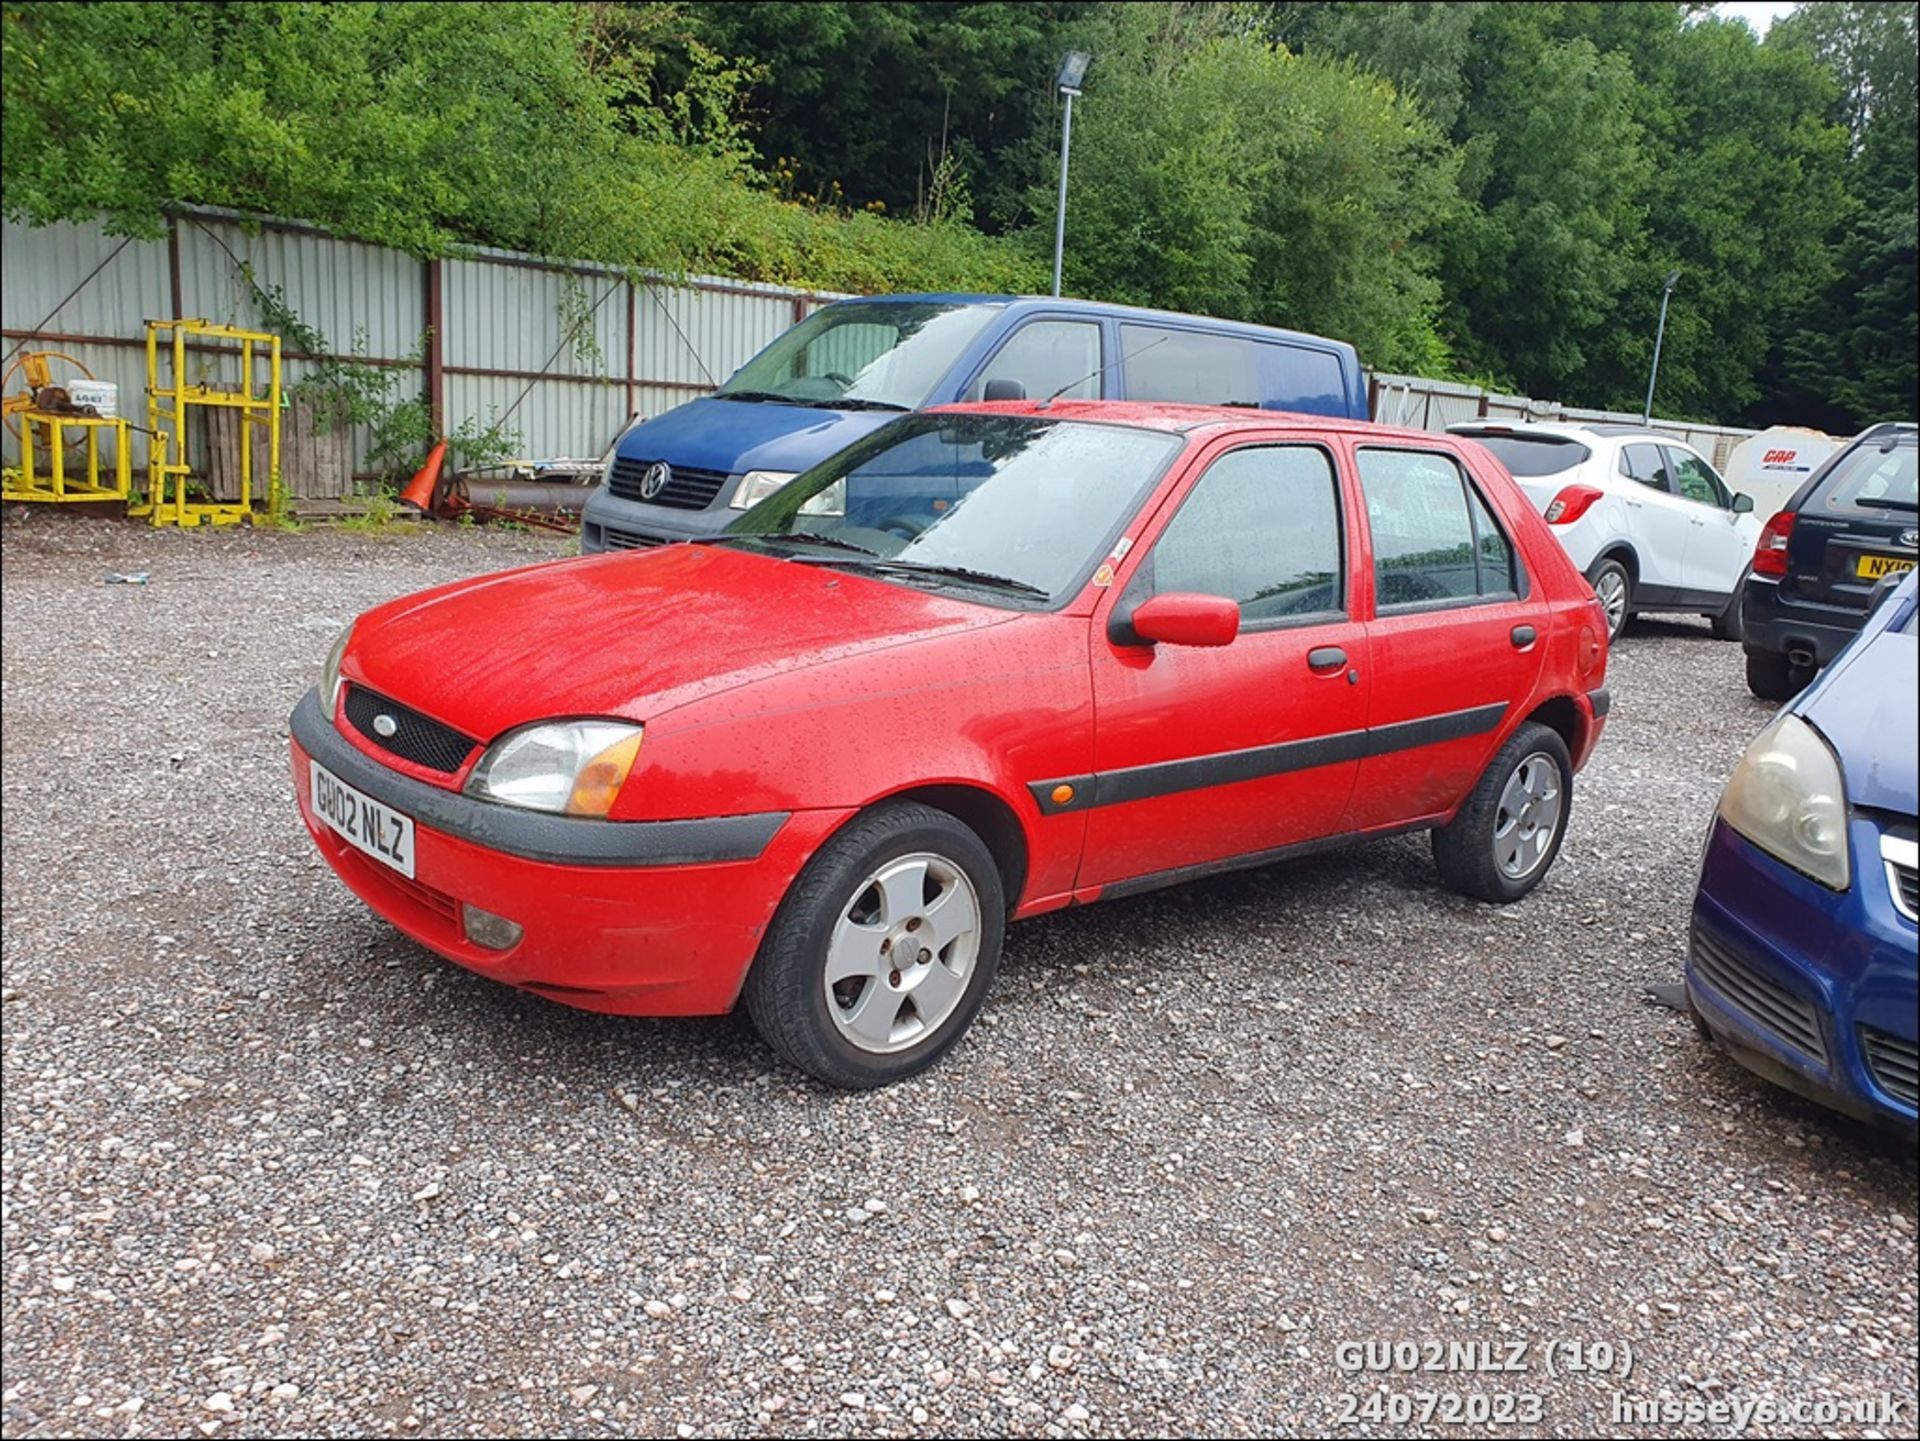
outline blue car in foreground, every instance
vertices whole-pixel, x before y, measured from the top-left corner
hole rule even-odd
[[[1724,791],[1706,845],[1692,916],[1686,990],[1695,1015],[1732,1056],[1757,1074],[1846,1114],[1913,1134],[1916,1130],[1917,982],[1916,864],[1920,673],[1916,669],[1916,578],[1910,574],[1870,615],[1862,631],[1812,686],[1786,705],[1750,746]]]

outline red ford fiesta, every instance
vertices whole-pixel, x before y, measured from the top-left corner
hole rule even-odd
[[[976,1015],[995,972],[1006,922],[1354,838],[1426,828],[1447,884],[1490,902],[1517,900],[1552,866],[1570,815],[1571,784],[1605,724],[1606,621],[1591,591],[1507,475],[1470,440],[1350,422],[1168,406],[1017,402],[906,415],[767,497],[714,540],[558,562],[451,584],[375,608],[349,627],[292,719],[294,785],[309,832],[337,873],[375,911],[432,950],[475,971],[578,1007],[629,1014],[714,1014],[744,1001],[763,1036],[788,1061],[833,1084],[870,1087],[918,1072],[951,1047]]]

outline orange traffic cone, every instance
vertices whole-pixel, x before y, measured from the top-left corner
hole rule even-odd
[[[400,495],[400,501],[424,513],[432,513],[434,496],[442,472],[448,443],[443,438],[432,447],[425,462],[414,475]]]

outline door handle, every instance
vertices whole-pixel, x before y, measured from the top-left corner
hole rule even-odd
[[[1518,649],[1524,649],[1534,643],[1538,634],[1532,625],[1517,625],[1511,630],[1510,637],[1512,644]]]
[[[1631,508],[1638,509],[1643,507],[1644,502],[1630,498],[1624,500],[1625,505]]]
[[[1317,673],[1325,673],[1337,670],[1345,666],[1347,662],[1346,652],[1338,646],[1324,646],[1312,649],[1308,654],[1307,661],[1310,668]]]

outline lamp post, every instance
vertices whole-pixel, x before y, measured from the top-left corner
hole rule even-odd
[[[1064,231],[1073,100],[1079,95],[1091,57],[1088,52],[1072,50],[1064,56],[1056,78],[1057,91],[1065,100],[1057,209],[1052,294],[1057,298],[1061,293]]]
[[[1680,277],[1678,270],[1668,273],[1664,283],[1659,319],[1645,402],[1643,409],[1643,424],[1650,423],[1656,382],[1670,297]]]

